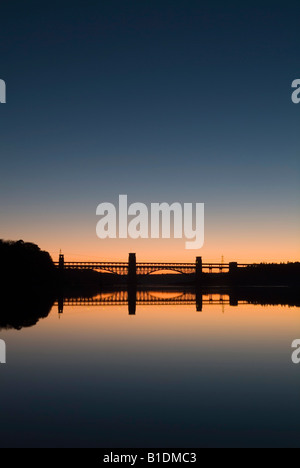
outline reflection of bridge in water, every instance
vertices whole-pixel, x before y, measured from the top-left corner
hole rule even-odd
[[[75,298],[61,299],[57,302],[59,313],[62,313],[65,306],[86,306],[90,307],[117,306],[128,305],[129,314],[134,315],[136,311],[136,306],[160,305],[196,305],[196,311],[202,311],[204,305],[226,305],[237,306],[247,301],[238,301],[232,296],[228,294],[204,294],[200,292],[184,291],[180,292],[172,291],[154,291],[136,290],[134,287],[127,290],[120,290],[112,292],[104,292],[92,298]]]

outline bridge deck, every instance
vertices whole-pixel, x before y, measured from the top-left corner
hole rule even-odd
[[[64,262],[64,267],[68,269],[87,269],[85,268],[94,269],[108,268],[123,269],[128,269],[128,262],[77,262],[72,261],[68,262]],[[136,262],[136,269],[163,269],[167,270],[180,269],[196,269],[196,263],[166,262]],[[202,268],[207,269],[229,269],[230,265],[229,263],[206,262],[202,263]],[[247,267],[252,264],[248,264],[245,263],[241,264],[237,264],[238,267]],[[54,262],[54,265],[58,267],[60,262]]]
[[[60,261],[54,263],[57,268],[68,270],[95,270],[123,276],[127,275],[131,278],[130,281],[135,281],[136,275],[148,275],[156,272],[171,271],[185,275],[194,275],[199,279],[203,271],[211,273],[215,271],[221,273],[234,271],[239,267],[246,267],[250,265],[246,264],[238,264],[235,262],[230,263],[208,262],[202,262],[201,257],[197,257],[195,263],[187,262],[135,262],[135,254],[129,254],[129,262],[114,262],[104,261],[100,262],[90,261],[85,262],[81,261],[74,261],[64,262],[64,255],[60,255]]]

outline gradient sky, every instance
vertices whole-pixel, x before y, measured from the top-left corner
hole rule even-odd
[[[300,189],[300,106],[291,102],[291,82],[300,76],[299,3],[286,1],[144,1],[34,1],[2,0],[1,5],[0,55],[0,77],[7,83],[7,104],[0,104],[0,238],[33,241],[57,258],[60,248],[69,260],[108,259],[125,260],[129,251],[137,252],[139,260],[193,260],[196,255],[202,255],[206,261],[220,260],[223,254],[226,261],[291,261],[300,259],[300,220],[299,211]],[[205,226],[205,246],[199,251],[185,251],[184,240],[99,240],[96,236],[96,206],[103,201],[116,202],[119,194],[128,194],[129,202],[204,202],[206,211]]]

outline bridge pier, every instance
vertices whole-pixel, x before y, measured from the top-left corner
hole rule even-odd
[[[128,266],[128,285],[135,285],[136,283],[136,260],[136,254],[134,253],[129,253]]]
[[[230,306],[234,307],[238,306],[238,298],[237,300],[236,294],[232,294],[231,292],[230,297]]]
[[[64,300],[63,296],[60,296],[58,300],[58,313],[61,314],[63,313],[64,307]]]
[[[65,255],[61,254],[59,256],[59,270],[63,271],[64,269],[64,256]]]
[[[196,290],[196,311],[198,312],[202,312],[203,306],[203,300],[202,291],[197,289]]]
[[[238,270],[238,263],[236,262],[230,262],[229,265],[229,273],[232,274],[236,274]]]
[[[203,267],[202,262],[202,257],[196,257],[196,266],[195,273],[196,283],[200,282],[202,278]]]
[[[137,288],[136,290],[136,285],[132,284],[133,285],[128,285],[128,291],[127,289],[128,297],[128,311],[129,315],[135,315],[136,313],[136,294]]]

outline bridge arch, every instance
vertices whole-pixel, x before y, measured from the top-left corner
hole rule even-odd
[[[186,274],[185,272],[179,269],[163,268],[165,269],[159,268],[154,268],[145,272],[144,274],[150,276],[148,275],[156,274],[158,273],[163,275],[166,274]],[[139,275],[139,270],[138,273]]]
[[[137,263],[137,274],[141,275],[150,275],[155,273],[168,274],[180,274],[185,275],[195,273],[195,265],[193,264],[189,265],[183,264],[182,265],[178,264],[149,264]]]
[[[96,266],[90,269],[93,271],[97,271],[99,273],[108,273],[112,275],[118,275],[119,273],[117,269],[112,267],[100,266]]]

